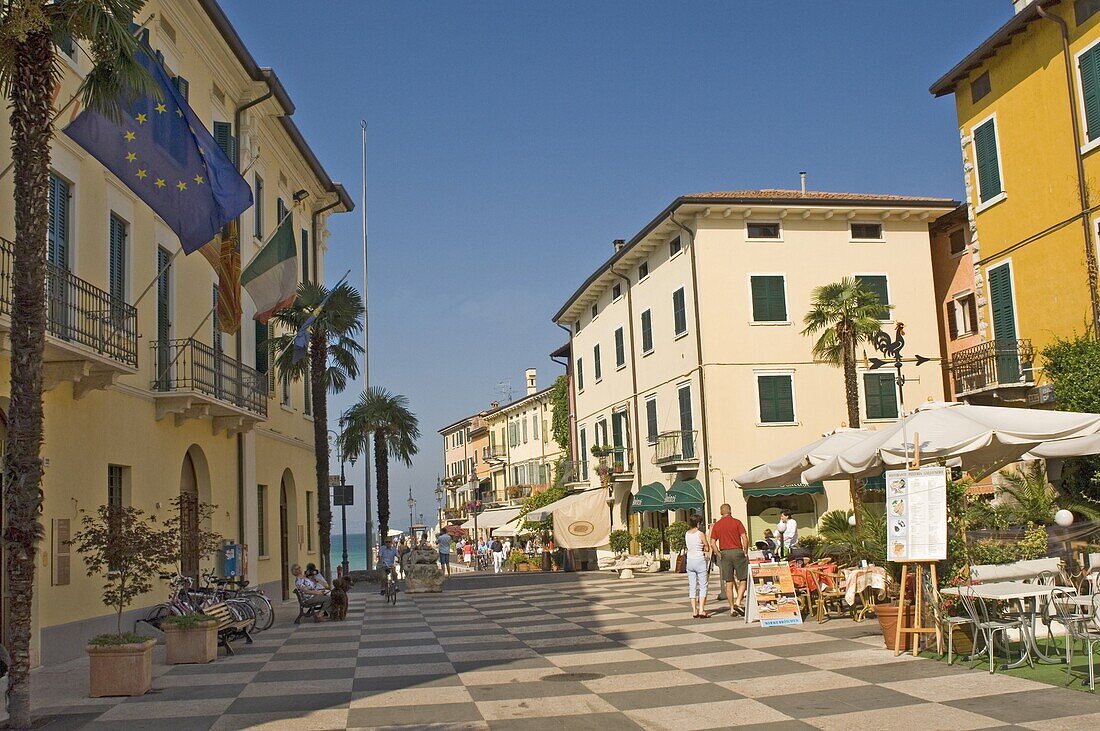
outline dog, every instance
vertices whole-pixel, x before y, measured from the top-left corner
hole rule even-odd
[[[332,621],[342,621],[346,618],[348,610],[348,591],[354,583],[350,578],[344,577],[333,581],[330,595],[331,603],[330,617]]]

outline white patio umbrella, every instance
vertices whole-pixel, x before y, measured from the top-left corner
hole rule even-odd
[[[752,469],[734,478],[735,482],[742,488],[772,488],[801,482],[803,472],[813,466],[848,449],[875,434],[873,430],[841,428],[807,445]]]
[[[1096,414],[979,406],[957,403],[927,403],[910,415],[846,450],[826,459],[802,473],[802,481],[809,483],[821,480],[879,475],[885,468],[901,468],[913,457],[915,435],[919,435],[922,461],[944,459],[971,472],[977,470],[986,474],[1010,462],[1020,459],[1023,454],[1044,443],[1100,434],[1100,415]]]

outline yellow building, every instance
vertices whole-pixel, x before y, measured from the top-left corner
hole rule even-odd
[[[1032,355],[1057,337],[1085,331],[1100,319],[1096,277],[1096,253],[1100,168],[1100,34],[1100,1],[1016,0],[1016,15],[933,85],[930,90],[935,96],[954,95],[959,123],[971,239],[966,253],[974,270],[979,344],[954,354],[950,368],[957,396],[971,401],[1044,403],[1050,400],[1049,389],[1034,388],[1041,366]]]
[[[33,623],[34,663],[50,664],[81,655],[85,639],[114,625],[100,599],[101,579],[86,576],[80,555],[71,554],[65,540],[101,505],[118,501],[164,517],[173,497],[187,494],[217,505],[210,528],[247,547],[247,578],[277,598],[286,595],[288,566],[295,562],[319,561],[312,424],[307,391],[301,383],[281,384],[269,371],[265,329],[253,321],[254,305],[244,294],[242,326],[237,336],[219,334],[210,314],[218,280],[202,255],[176,256],[179,240],[123,183],[62,133],[57,133],[52,152],[48,327],[44,373],[44,540],[39,551]],[[328,176],[290,117],[295,108],[272,70],[259,67],[214,0],[152,0],[136,20],[198,115],[221,140],[234,140],[257,203],[240,218],[242,258],[246,264],[273,231],[283,207],[292,210],[302,279],[323,281],[327,215],[353,208],[346,191]],[[0,334],[10,328],[10,273],[14,207],[12,177],[0,179]],[[66,44],[56,51],[64,75],[57,106],[69,101],[91,64],[81,46]],[[144,615],[145,608],[167,598],[167,588],[159,585],[128,614],[127,622]],[[10,358],[0,353],[0,406],[6,409]],[[202,569],[192,555],[182,568],[190,574]],[[11,136],[5,116],[2,136]]]

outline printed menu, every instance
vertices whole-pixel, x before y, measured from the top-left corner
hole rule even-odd
[[[797,596],[789,563],[781,563],[750,563],[748,580],[749,594],[747,603],[746,623],[759,620],[761,627],[767,627],[802,623]]]
[[[894,562],[933,561],[945,560],[947,553],[947,503],[946,499],[947,471],[945,467],[926,467],[916,470],[890,470],[885,473],[887,492],[886,500],[887,514],[887,559]]]

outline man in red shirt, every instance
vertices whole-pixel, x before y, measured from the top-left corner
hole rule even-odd
[[[725,586],[726,597],[729,603],[731,617],[744,612],[742,605],[746,584],[748,564],[747,554],[748,546],[747,532],[743,523],[731,515],[731,508],[729,504],[723,504],[720,508],[721,518],[712,525],[710,536],[720,551],[718,561],[722,580]],[[733,591],[735,580],[737,584],[737,593],[735,601]]]

